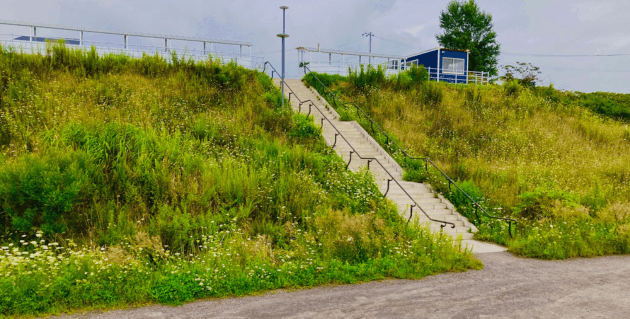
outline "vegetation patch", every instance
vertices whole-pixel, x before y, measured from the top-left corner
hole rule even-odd
[[[313,120],[282,107],[280,93],[265,74],[211,58],[199,62],[173,55],[169,60],[147,54],[141,58],[68,49],[62,44],[49,45],[44,54],[26,54],[0,47],[0,72],[2,87],[0,117],[0,316],[37,315],[67,311],[150,303],[177,304],[197,298],[239,295],[285,287],[301,287],[332,283],[350,283],[390,277],[417,278],[439,272],[481,268],[481,263],[446,237],[435,235],[422,225],[406,223],[392,203],[383,199],[369,171],[349,172],[340,158],[325,144]]]
[[[556,91],[553,87],[524,87],[516,81],[508,81],[502,85],[476,86],[429,82],[422,82],[402,91],[386,86],[376,86],[365,95],[351,81],[335,83],[331,89],[341,101],[353,101],[389,133],[390,139],[378,130],[373,131],[369,121],[352,104],[338,103],[324,91],[313,75],[305,77],[305,82],[320,91],[346,120],[356,120],[398,161],[405,171],[405,180],[429,183],[451,201],[463,215],[476,224],[480,231],[476,235],[477,239],[492,241],[508,246],[510,251],[524,256],[552,259],[629,253],[628,231],[630,219],[626,213],[630,208],[630,160],[627,123],[622,118],[586,105],[585,101],[597,95]],[[508,223],[488,218],[431,166],[425,166],[424,157],[430,158],[467,193],[493,215],[518,219],[518,225],[509,237]],[[403,155],[394,142],[403,147],[415,160]]]

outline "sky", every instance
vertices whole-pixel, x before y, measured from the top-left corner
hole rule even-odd
[[[439,13],[446,8],[448,1],[432,0],[319,0],[315,1],[295,0],[182,0],[174,1],[150,0],[0,0],[0,19],[53,24],[97,29],[203,37],[252,42],[252,55],[271,62],[277,70],[281,67],[281,40],[276,35],[282,32],[282,4],[290,7],[286,12],[286,68],[287,77],[299,77],[297,47],[303,46],[368,52],[369,40],[361,34],[373,31],[372,52],[397,55],[406,55],[437,47],[436,34],[440,33]],[[630,93],[630,0],[573,1],[559,0],[477,0],[479,7],[493,16],[494,29],[501,47],[500,65],[528,62],[541,68],[542,84],[566,90],[588,92],[600,91]],[[38,36],[78,37],[76,32],[38,29]],[[0,34],[29,34],[28,28],[0,25]],[[86,35],[86,40],[122,42],[121,36]],[[619,56],[569,56],[574,55],[605,55],[626,54]],[[314,52],[310,57],[314,63],[318,58]],[[235,50],[226,45],[218,50]],[[344,61],[349,62],[357,57],[346,57]],[[131,38],[131,42],[150,41]],[[322,54],[321,60],[329,58]]]

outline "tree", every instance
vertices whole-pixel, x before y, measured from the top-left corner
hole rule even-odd
[[[435,36],[442,47],[451,49],[470,50],[469,59],[469,70],[474,71],[483,71],[488,72],[492,75],[497,75],[497,58],[500,52],[500,45],[496,41],[496,34],[493,29],[492,19],[492,15],[480,10],[474,0],[462,2],[455,0],[449,3],[446,10],[441,12],[440,19],[440,26],[445,32]]]
[[[529,63],[521,62],[516,62],[516,65],[507,65],[503,66],[504,72],[505,70],[505,75],[500,77],[503,81],[515,81],[519,82],[522,86],[527,87],[531,87],[535,86],[537,82],[540,82],[539,76],[541,73],[540,68]]]

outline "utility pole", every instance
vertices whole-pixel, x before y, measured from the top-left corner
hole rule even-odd
[[[371,32],[367,33],[368,32],[364,33],[363,34],[362,36],[368,37],[370,38],[369,45],[369,53],[371,53],[371,47],[372,37],[375,35]],[[371,64],[371,55],[369,58],[369,64]]]
[[[283,32],[284,33],[276,35],[281,38],[282,38],[282,61],[281,65],[282,71],[281,78],[282,100],[282,108],[284,105],[284,97],[285,75],[285,38],[289,37],[289,35],[285,33],[285,12],[287,8],[288,10],[288,6],[282,6],[279,8],[283,10]]]

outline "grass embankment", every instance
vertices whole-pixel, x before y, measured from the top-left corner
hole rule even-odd
[[[448,197],[464,215],[477,224],[480,229],[475,238],[503,243],[514,253],[531,257],[559,259],[572,257],[630,253],[630,130],[619,112],[609,114],[581,102],[591,98],[568,92],[558,92],[551,87],[527,89],[511,82],[501,86],[472,86],[427,82],[425,77],[404,86],[399,85],[409,75],[388,79],[378,70],[368,70],[348,77],[318,75],[343,99],[354,101],[393,136],[408,151],[418,157],[429,157],[464,189],[493,214],[518,218],[516,238],[508,237],[506,222],[477,221],[472,207],[461,194],[449,191],[448,184],[435,170],[424,171],[424,162],[406,161],[396,149],[385,144],[385,137],[375,133],[375,138],[388,149],[406,170],[405,179],[416,181],[427,181]],[[343,118],[357,120],[369,131],[369,123],[357,115],[353,107],[338,105],[337,110]],[[307,76],[304,80],[320,90],[313,77]]]
[[[0,47],[0,315],[29,315],[157,302],[171,304],[200,298],[247,294],[270,289],[363,281],[388,277],[416,278],[435,273],[481,267],[470,253],[458,251],[447,237],[439,238],[418,225],[407,225],[391,202],[383,200],[369,172],[353,173],[345,170],[341,159],[324,143],[313,121],[280,106],[280,94],[267,75],[210,59],[199,62],[174,58],[169,62],[155,55],[137,59],[119,55],[98,56],[95,51],[74,51],[57,44],[45,54],[23,54]]]

